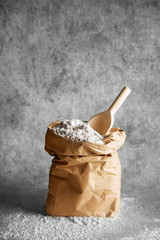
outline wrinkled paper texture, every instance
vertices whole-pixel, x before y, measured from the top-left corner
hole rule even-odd
[[[49,190],[46,205],[46,213],[53,216],[83,216],[106,217],[113,217],[118,214],[120,207],[121,172],[121,167],[117,152],[117,151],[124,143],[126,136],[125,132],[121,129],[117,128],[112,128],[108,134],[104,136],[104,145],[100,144],[95,144],[87,142],[75,142],[61,137],[55,134],[52,129],[59,121],[57,121],[50,124],[47,131],[45,141],[45,150],[52,156],[54,156],[50,170],[49,177]]]

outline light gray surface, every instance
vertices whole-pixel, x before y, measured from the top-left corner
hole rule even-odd
[[[3,221],[1,221],[0,234],[1,239],[24,240],[28,239],[33,240],[47,239],[50,240],[54,239],[59,240],[63,239],[68,240],[113,240],[159,240],[160,232],[160,224],[159,213],[156,209],[160,207],[159,199],[160,195],[153,198],[154,191],[149,191],[144,193],[138,194],[134,197],[122,197],[121,210],[119,216],[113,219],[107,218],[81,217],[54,217],[46,216],[40,212],[30,211],[20,208],[6,207],[5,205],[1,205],[0,214],[4,216]]]
[[[126,213],[123,203],[122,208],[123,218],[119,217],[118,223],[124,225],[121,236],[135,239],[136,234],[129,230],[136,220],[135,210],[139,219],[139,225],[135,230],[139,235],[138,228],[145,226],[147,231],[156,233],[159,222],[160,208],[158,204],[159,197],[160,171],[159,125],[160,119],[160,79],[160,2],[150,0],[112,1],[102,0],[70,1],[29,0],[17,1],[16,0],[0,1],[0,87],[1,91],[0,100],[1,104],[0,111],[1,149],[0,176],[1,198],[4,203],[2,207],[3,219],[5,219],[3,233],[7,224],[7,212],[12,213],[11,220],[16,212],[15,206],[21,207],[21,211],[27,211],[28,217],[34,216],[38,219],[37,213],[43,211],[47,192],[48,176],[51,159],[44,151],[44,138],[47,126],[51,121],[75,118],[87,120],[96,113],[107,109],[124,85],[128,86],[132,91],[126,101],[116,114],[114,126],[123,128],[127,135],[126,142],[119,152],[122,168],[122,194],[128,199],[134,199],[125,201]],[[106,232],[105,223],[108,224],[110,234],[112,227],[117,237],[119,229],[113,228],[114,220],[104,220],[104,226],[99,229],[101,239]],[[153,222],[148,229],[148,221],[150,216]],[[63,227],[57,229],[62,230],[66,220],[59,220]],[[146,206],[144,212],[138,207],[142,205]]]

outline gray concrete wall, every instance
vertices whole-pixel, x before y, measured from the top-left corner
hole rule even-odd
[[[51,163],[51,158],[44,150],[44,139],[47,126],[51,121],[75,118],[87,120],[96,113],[107,109],[124,85],[128,86],[133,91],[126,101],[116,114],[114,127],[122,127],[126,131],[127,137],[125,144],[119,151],[122,167],[122,191],[126,192],[140,187],[147,188],[160,184],[160,154],[159,141],[160,133],[159,129],[160,117],[160,7],[160,1],[144,0],[118,0],[114,1],[100,0],[66,1],[32,0],[0,0],[0,80],[1,102],[0,113],[1,141],[1,158],[0,167],[2,192],[9,191],[11,195],[23,187],[24,191],[30,192],[47,188],[49,167]]]

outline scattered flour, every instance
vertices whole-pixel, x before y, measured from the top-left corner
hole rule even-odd
[[[103,136],[101,135],[92,128],[86,123],[78,119],[73,119],[71,120],[65,120],[62,122],[53,127],[53,129],[54,133],[64,138],[70,139],[70,140],[79,142],[83,142],[87,141],[93,143],[100,144],[104,144],[103,141]]]

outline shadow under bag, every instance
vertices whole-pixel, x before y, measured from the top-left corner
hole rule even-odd
[[[54,156],[50,170],[49,177],[49,190],[46,205],[46,213],[53,216],[83,216],[106,217],[113,217],[118,214],[120,207],[121,172],[121,167],[117,152],[117,151],[124,143],[126,136],[125,132],[121,129],[117,128],[112,128],[108,134],[104,136],[104,145],[85,142],[75,142],[61,137],[55,134],[52,129],[60,121],[57,121],[50,124],[47,131],[45,141],[45,150],[52,156]]]

